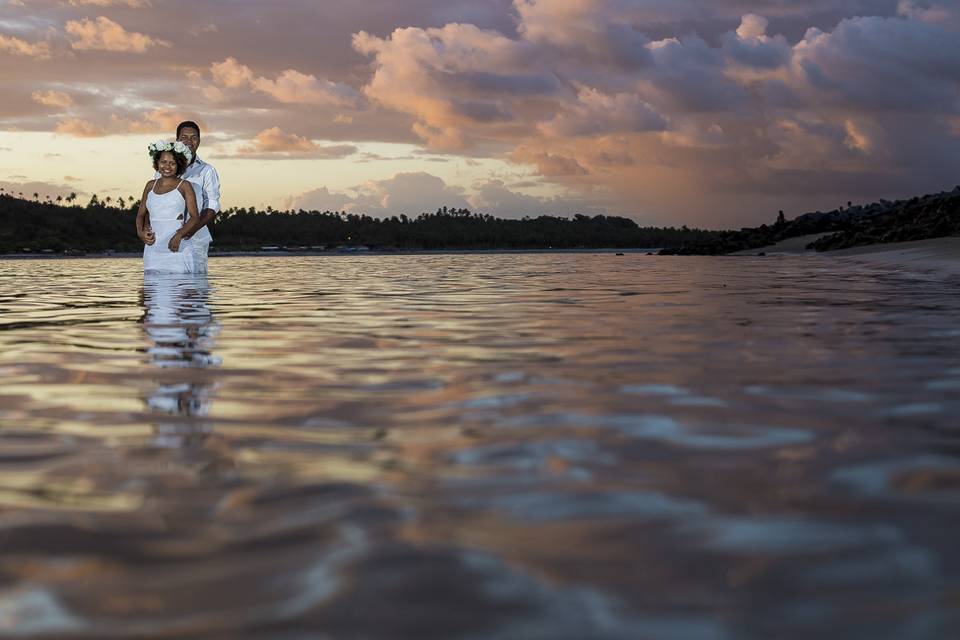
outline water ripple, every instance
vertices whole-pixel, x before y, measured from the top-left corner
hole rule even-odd
[[[946,638],[959,631],[960,557],[953,537],[960,513],[958,283],[822,258],[750,260],[573,254],[475,254],[212,259],[210,276],[143,277],[138,259],[2,261],[0,270],[0,636],[76,638],[179,637],[549,638],[567,639],[835,637]]]

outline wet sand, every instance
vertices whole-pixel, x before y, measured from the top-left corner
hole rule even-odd
[[[960,274],[960,237],[946,237],[916,241],[864,246],[827,252],[823,254],[892,266],[900,266],[932,271],[937,270],[953,274]]]
[[[766,256],[787,255],[810,255],[831,256],[847,260],[852,260],[896,267],[917,268],[927,271],[938,270],[947,273],[960,273],[960,237],[945,237],[898,243],[876,244],[824,252],[817,252],[805,249],[807,244],[826,234],[814,234],[789,239],[775,245],[732,253],[736,256],[756,256],[763,252]]]

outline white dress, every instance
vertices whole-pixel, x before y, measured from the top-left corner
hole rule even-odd
[[[175,273],[191,273],[195,271],[194,254],[189,239],[181,239],[178,252],[171,252],[168,248],[168,244],[173,235],[184,225],[187,213],[184,199],[179,190],[179,185],[168,193],[158,194],[154,191],[156,181],[147,196],[147,208],[149,215],[149,222],[156,239],[153,245],[145,245],[143,257],[144,271]]]

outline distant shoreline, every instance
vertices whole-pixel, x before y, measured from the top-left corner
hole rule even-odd
[[[425,249],[330,251],[284,251],[280,250],[260,251],[232,251],[212,252],[208,255],[210,259],[225,257],[277,257],[316,256],[333,257],[353,256],[428,255],[445,255],[456,254],[473,255],[496,254],[588,254],[592,253],[615,254],[656,254],[661,248],[597,248],[555,249],[445,249],[429,250]],[[36,260],[130,258],[140,258],[143,252],[86,252],[81,254],[43,253],[14,253],[0,254],[0,260]]]
[[[806,244],[824,234],[796,237],[774,245],[712,257],[723,258],[762,258],[817,256],[864,263],[881,264],[893,268],[900,267],[960,275],[960,237],[944,237],[896,243],[881,243],[821,252],[806,249]],[[278,250],[260,251],[227,251],[211,253],[210,259],[233,257],[293,257],[302,256],[319,257],[467,255],[554,254],[610,254],[656,255],[659,250],[655,248],[581,248],[577,249],[515,249],[367,250],[287,251]],[[0,260],[43,260],[131,258],[141,258],[141,252],[120,252],[106,253],[91,252],[78,255],[44,253],[0,254]]]

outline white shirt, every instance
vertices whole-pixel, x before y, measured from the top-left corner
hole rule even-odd
[[[220,181],[218,173],[214,167],[197,157],[187,168],[181,177],[191,183],[196,195],[198,215],[206,209],[210,209],[216,212],[220,212]],[[193,239],[199,242],[210,243],[213,239],[207,225],[194,234]],[[154,176],[155,180],[160,177],[159,171]]]

